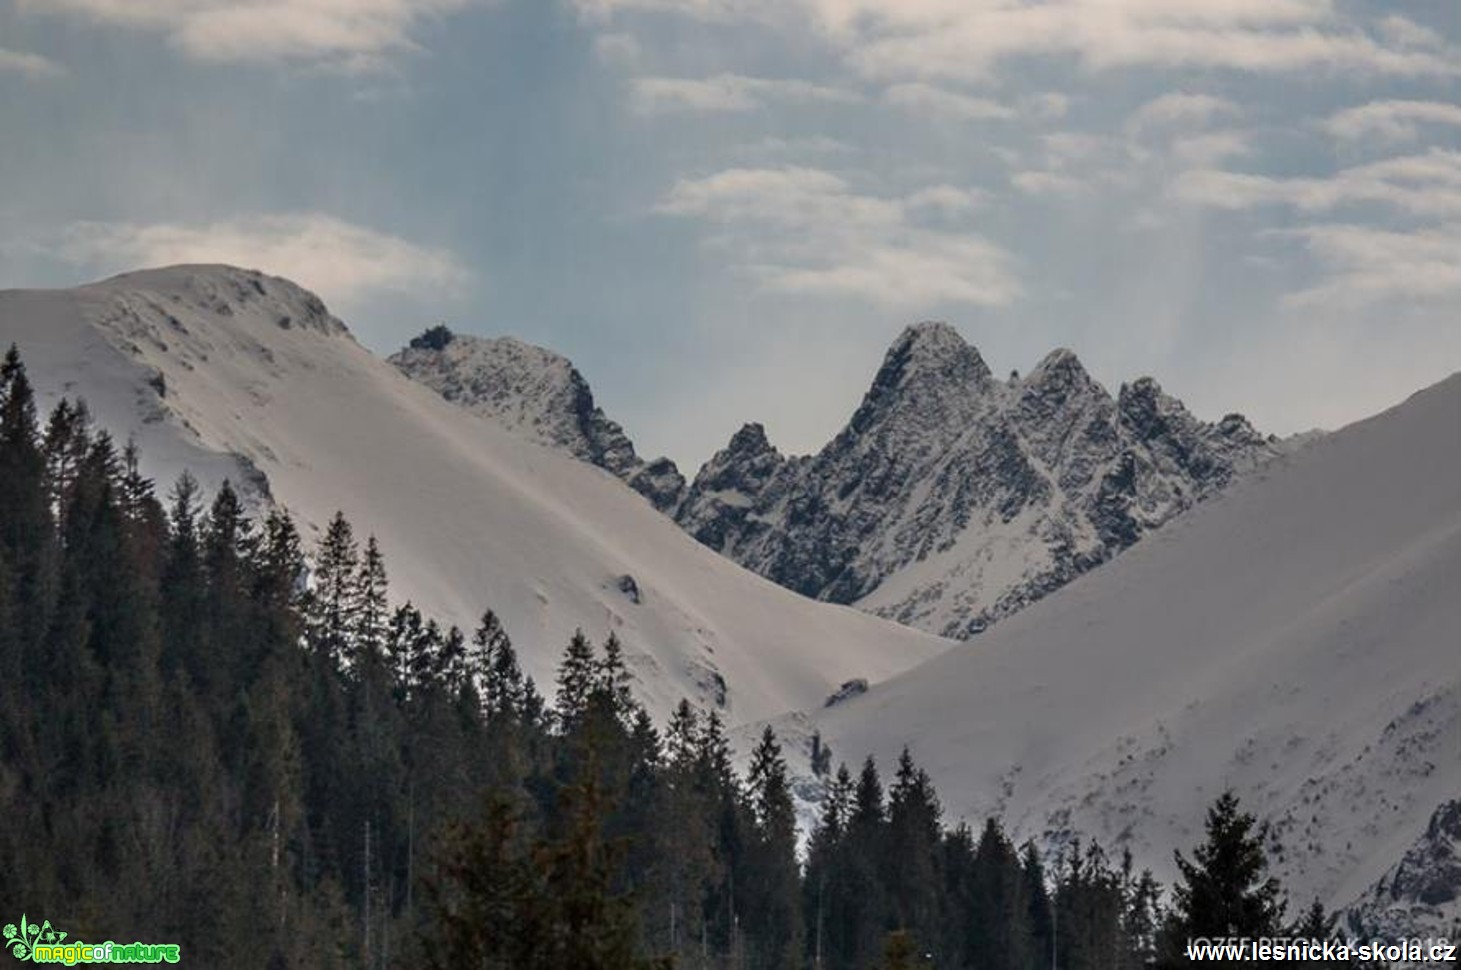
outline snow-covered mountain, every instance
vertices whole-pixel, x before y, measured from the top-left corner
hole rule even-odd
[[[589,384],[566,357],[512,337],[486,338],[455,334],[439,326],[412,340],[409,345],[388,359],[404,373],[440,393],[443,397],[534,441],[563,451],[603,468],[625,481],[662,511],[672,510],[678,503],[686,483],[673,462],[664,457],[648,462],[639,457],[625,431],[596,405]]]
[[[622,429],[595,407],[586,380],[565,358],[510,338],[483,339],[432,332],[391,358],[404,372],[472,411],[607,469],[622,478],[702,542],[754,571],[809,597],[847,604],[944,636],[966,637],[1062,585],[1275,454],[1278,447],[1235,414],[1212,426],[1197,420],[1149,379],[1138,380],[1111,397],[1067,350],[1055,350],[1024,379],[996,380],[978,353],[946,324],[927,323],[908,328],[892,346],[861,405],[843,430],[815,456],[785,457],[771,445],[761,424],[746,424],[687,486],[671,461],[642,462]]]
[[[808,596],[862,608],[948,637],[974,634],[1104,560],[1276,453],[1275,445],[1235,414],[1212,426],[1197,420],[1148,378],[1134,382],[1113,399],[1066,349],[1052,352],[1024,379],[997,380],[975,349],[947,324],[928,323],[908,328],[891,347],[864,400],[844,429],[815,456],[783,459],[756,425],[746,427],[698,473],[676,515],[688,532],[747,567]]]
[[[575,626],[597,640],[615,630],[624,643],[640,696],[662,717],[682,695],[723,709],[732,722],[768,717],[791,708],[815,705],[850,677],[879,680],[946,649],[947,642],[850,609],[807,601],[731,563],[694,541],[610,475],[458,408],[361,347],[316,297],[285,280],[222,266],[186,266],[133,273],[70,290],[0,292],[0,342],[17,342],[45,404],[64,394],[85,396],[100,424],[119,438],[136,436],[162,493],[185,466],[207,485],[246,475],[256,498],[268,495],[294,512],[308,535],[341,508],[361,533],[375,532],[386,554],[394,594],[445,620],[470,627],[489,606],[501,614],[530,674],[546,685]]]
[[[1076,832],[1131,847],[1138,860],[1170,879],[1172,850],[1199,841],[1204,808],[1226,787],[1274,827],[1270,853],[1299,907],[1317,897],[1333,908],[1361,902],[1368,913],[1426,936],[1425,907],[1455,919],[1454,813],[1431,816],[1461,792],[1461,416],[1460,373],[1387,411],[1283,455],[1143,540],[1117,558],[995,626],[983,636],[843,703],[805,715],[805,729],[819,727],[838,755],[852,762],[871,752],[887,763],[905,743],[932,773],[950,816],[974,819],[1000,812],[1018,835],[1055,843]],[[1451,855],[1415,845],[1440,846],[1443,832]],[[1426,866],[1449,857],[1448,872]]]

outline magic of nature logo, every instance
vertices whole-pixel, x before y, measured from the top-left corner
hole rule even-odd
[[[180,961],[180,946],[176,944],[118,943],[111,941],[94,944],[75,939],[68,941],[66,932],[56,929],[48,919],[36,924],[22,914],[19,924],[9,923],[3,927],[4,944],[14,957],[24,962],[72,966],[79,964],[175,963]]]

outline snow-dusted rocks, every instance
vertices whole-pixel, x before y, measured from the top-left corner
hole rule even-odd
[[[1380,910],[1418,914],[1453,885],[1443,841],[1434,837],[1397,870],[1438,807],[1461,790],[1461,377],[1456,375],[1385,412],[1281,456],[1144,538],[1117,558],[994,626],[983,636],[834,707],[807,709],[811,723],[850,764],[871,753],[889,765],[905,743],[932,775],[951,820],[1001,814],[1018,840],[1031,837],[1056,847],[1071,836],[1098,837],[1109,849],[1124,846],[1165,880],[1172,878],[1172,850],[1199,842],[1204,809],[1227,787],[1273,829],[1268,853],[1298,909],[1317,897],[1333,910],[1380,891]],[[1451,832],[1452,815],[1442,814],[1433,831]]]
[[[947,324],[927,322],[907,329],[891,347],[861,405],[841,432],[816,455],[787,457],[775,449],[761,424],[746,424],[687,484],[670,460],[642,461],[621,427],[595,406],[587,381],[564,357],[514,339],[455,336],[439,327],[391,358],[404,373],[470,410],[519,434],[605,468],[645,496],[702,543],[783,586],[816,599],[851,605],[943,636],[966,637],[1063,585],[1275,454],[1276,446],[1235,414],[1212,426],[1196,419],[1148,378],[1136,381],[1112,398],[1064,348],[1051,353],[1024,379],[998,380],[976,350]]]
[[[517,645],[526,670],[547,688],[563,647],[577,626],[597,642],[615,631],[623,642],[639,695],[661,720],[681,697],[720,708],[731,724],[816,704],[850,678],[880,680],[946,648],[948,643],[853,610],[807,601],[742,569],[702,546],[603,471],[454,406],[359,345],[313,295],[283,280],[226,266],[188,266],[135,273],[72,290],[0,292],[0,341],[17,343],[46,404],[62,393],[86,397],[99,424],[121,439],[135,433],[162,494],[185,467],[210,486],[256,468],[275,500],[295,514],[307,539],[340,508],[363,535],[374,532],[385,552],[395,599],[409,598],[431,615],[470,629],[488,607],[497,611]],[[573,390],[572,374],[532,348],[504,348],[524,355],[544,379],[515,387],[519,399]],[[589,407],[585,437],[603,460],[623,464],[632,455]],[[503,399],[504,414],[536,414]],[[539,426],[543,438],[561,431]]]
[[[1345,911],[1342,929],[1355,938],[1389,940],[1424,938],[1428,936],[1443,937],[1455,942],[1461,939],[1461,797],[1443,802],[1432,815],[1423,832],[1398,863],[1384,874],[1369,891]]]
[[[891,347],[865,398],[844,429],[815,456],[785,459],[770,445],[759,425],[747,425],[699,471],[675,516],[699,540],[778,583],[815,598],[850,604],[946,636],[967,637],[1071,580],[1277,453],[1277,447],[1236,414],[1213,426],[1199,421],[1148,378],[1123,387],[1114,400],[1067,349],[1053,352],[1023,379],[997,380],[976,350],[946,324],[926,323],[908,328]]]
[[[685,484],[674,463],[664,458],[647,462],[640,458],[620,425],[608,418],[595,403],[589,385],[577,369],[563,356],[512,337],[488,338],[452,334],[444,328],[434,328],[389,358],[403,373],[440,393],[444,398],[536,442],[559,449],[606,470],[625,481],[662,511],[675,507]]]

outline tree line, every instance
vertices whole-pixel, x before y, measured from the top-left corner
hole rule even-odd
[[[905,750],[886,785],[871,758],[854,773],[813,744],[821,814],[800,848],[792,777],[780,741],[768,727],[739,773],[721,716],[683,701],[662,726],[634,699],[623,646],[612,633],[597,646],[580,632],[565,646],[550,699],[522,671],[507,631],[490,610],[470,633],[391,602],[383,550],[337,513],[309,556],[291,518],[277,507],[252,517],[228,483],[208,499],[186,473],[163,499],[140,470],[138,451],[94,427],[83,403],[62,400],[42,424],[23,364],[13,346],[0,367],[0,913],[0,922],[40,916],[77,939],[176,941],[192,965],[219,967],[777,970],[930,967],[988,970],[1100,970],[1180,965],[1186,937],[1325,933],[1329,922],[1317,904],[1293,923],[1265,863],[1261,826],[1226,795],[1207,814],[1207,841],[1179,860],[1180,881],[1169,890],[1091,842],[1045,860],[1032,843],[1016,846],[993,818],[978,829],[946,822],[931,780]]]

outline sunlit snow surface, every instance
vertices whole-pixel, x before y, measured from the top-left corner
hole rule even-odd
[[[185,465],[208,485],[244,472],[233,453],[263,472],[274,498],[298,516],[309,538],[340,508],[362,534],[375,532],[386,554],[394,595],[469,630],[486,607],[499,611],[534,677],[548,692],[559,653],[576,626],[598,641],[614,630],[624,642],[641,695],[660,718],[683,696],[712,707],[724,698],[724,713],[733,724],[815,704],[849,677],[881,679],[946,649],[948,642],[845,608],[809,602],[744,570],[695,542],[607,472],[524,440],[454,406],[362,348],[315,297],[287,281],[227,267],[189,266],[135,273],[74,290],[0,292],[0,340],[17,342],[47,403],[62,393],[85,395],[102,424],[120,439],[135,433],[163,493]],[[633,577],[639,603],[620,588],[623,576]]]

